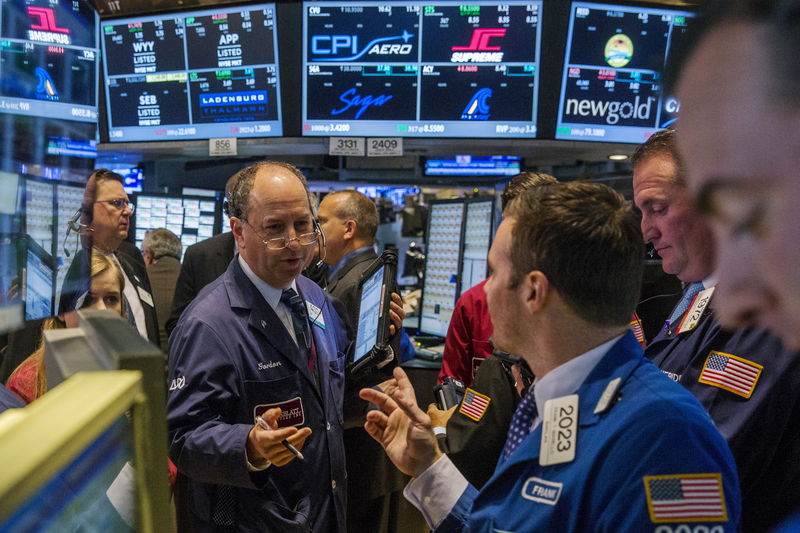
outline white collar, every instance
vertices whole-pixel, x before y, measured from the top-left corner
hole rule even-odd
[[[591,372],[607,353],[610,349],[623,335],[620,335],[578,356],[548,372],[543,378],[535,380],[533,389],[539,418],[543,415],[545,403],[551,399],[575,393]]]
[[[282,291],[286,288],[290,287],[297,292],[296,280],[292,280],[291,284],[286,287],[280,288],[275,288],[267,283],[255,274],[240,254],[238,256],[238,261],[244,273],[248,278],[256,287],[262,296],[272,309],[276,310],[280,302]]]

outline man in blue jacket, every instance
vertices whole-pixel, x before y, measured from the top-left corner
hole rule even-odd
[[[345,330],[327,295],[315,284],[300,274],[319,236],[310,206],[307,184],[301,173],[289,164],[263,161],[241,170],[230,199],[231,227],[239,250],[224,275],[208,285],[186,309],[170,338],[168,418],[171,442],[170,457],[188,480],[181,504],[188,513],[188,526],[194,531],[337,532],[345,530],[345,466],[342,436],[345,354],[348,343]],[[304,459],[295,456],[282,442],[286,440],[300,450]]]
[[[416,406],[413,390],[401,370],[395,370],[398,388],[391,397],[373,390],[362,390],[361,396],[380,405],[383,411],[370,411],[366,428],[400,469],[415,477],[406,489],[406,495],[419,507],[435,531],[557,531],[561,532],[700,531],[737,531],[740,513],[739,490],[734,462],[727,445],[697,401],[648,361],[627,325],[637,300],[642,270],[643,247],[635,216],[623,198],[602,184],[570,183],[540,187],[522,194],[508,209],[489,254],[491,275],[485,289],[497,348],[523,356],[537,379],[514,413],[506,444],[494,474],[478,493],[438,449],[428,416]],[[487,408],[487,400],[477,395],[463,400],[460,408],[478,414]]]

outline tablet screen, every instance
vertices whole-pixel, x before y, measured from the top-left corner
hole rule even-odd
[[[381,266],[374,272],[372,276],[363,283],[359,311],[358,327],[354,357],[354,362],[367,355],[379,340],[377,339],[382,297],[382,285],[385,267]]]

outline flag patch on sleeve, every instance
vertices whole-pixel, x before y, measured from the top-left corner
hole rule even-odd
[[[728,521],[720,473],[704,473],[702,474],[686,474],[647,476],[643,477],[649,514],[652,522],[657,523],[666,522]]]
[[[743,358],[733,355],[715,351],[710,351],[698,380],[699,382],[724,389],[745,398],[750,398],[762,371],[763,366]]]
[[[469,388],[467,388],[459,408],[459,412],[471,419],[479,422],[486,412],[490,403],[491,399],[487,396],[477,392]]]

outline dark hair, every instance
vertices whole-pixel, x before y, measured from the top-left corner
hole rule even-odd
[[[238,218],[243,220],[247,220],[249,205],[250,195],[257,172],[263,167],[274,166],[287,170],[298,178],[302,184],[309,199],[309,204],[312,205],[311,196],[305,176],[294,166],[288,163],[276,161],[261,161],[248,166],[236,173],[231,179],[235,181],[232,188],[228,202],[229,216]],[[312,209],[311,217],[315,216]]]
[[[639,298],[643,269],[644,245],[637,218],[630,204],[618,193],[605,185],[585,182],[570,182],[532,188],[519,195],[508,207],[506,216],[514,218],[511,253],[513,288],[521,282],[523,276],[535,269],[543,272],[565,302],[578,316],[593,324],[604,326],[627,324]]]
[[[343,190],[330,193],[325,198],[331,198],[341,196],[343,200],[338,205],[334,214],[338,218],[344,220],[352,220],[356,222],[357,228],[357,237],[364,239],[374,239],[377,231],[378,223],[378,212],[375,203],[369,198],[360,192],[353,190]]]
[[[800,105],[800,34],[800,0],[715,0],[705,6],[699,18],[693,22],[688,39],[675,52],[665,76],[667,92],[674,92],[674,87],[683,66],[698,46],[710,32],[726,24],[741,23],[762,26],[764,30],[759,37],[767,50],[767,61],[771,62],[769,70],[774,81],[769,84],[773,94],[765,96]]]
[[[678,183],[683,183],[683,164],[676,143],[676,131],[671,129],[666,129],[657,132],[650,136],[647,141],[639,145],[631,157],[631,167],[634,169],[642,162],[656,155],[665,155],[672,158],[678,169],[677,179]]]
[[[501,195],[501,209],[505,210],[509,203],[522,192],[536,186],[552,184],[558,182],[556,178],[548,174],[539,172],[525,171],[514,176],[506,185]]]

